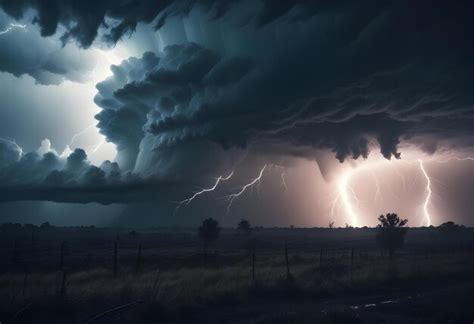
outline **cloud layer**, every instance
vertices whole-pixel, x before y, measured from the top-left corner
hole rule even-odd
[[[375,142],[386,159],[401,157],[398,146],[401,141],[430,144],[421,147],[431,152],[441,145],[469,145],[473,139],[474,97],[469,86],[474,71],[472,62],[473,46],[464,39],[471,23],[462,6],[448,6],[440,3],[439,7],[409,6],[402,3],[389,5],[366,5],[312,6],[306,3],[278,7],[266,3],[252,11],[254,21],[261,20],[262,24],[237,26],[229,19],[225,21],[208,21],[209,17],[190,14],[189,20],[183,22],[185,30],[192,30],[206,24],[233,36],[233,40],[222,40],[213,34],[205,39],[197,37],[196,41],[167,47],[163,53],[147,53],[141,58],[133,58],[113,68],[114,76],[98,85],[99,93],[95,102],[104,109],[98,116],[100,129],[110,140],[118,144],[125,167],[141,171],[157,168],[151,162],[160,151],[173,149],[181,151],[192,143],[211,142],[226,148],[271,150],[282,155],[302,154],[313,158],[315,150],[331,150],[340,162],[348,158],[367,157]],[[230,6],[225,14],[240,21],[246,14]],[[302,8],[310,8],[309,15],[301,16]]]
[[[7,188],[18,188],[5,196],[26,195],[28,181],[23,179],[23,165],[32,165],[35,186],[32,195],[38,199],[112,201],[129,200],[133,196],[144,200],[156,197],[173,199],[204,180],[227,171],[243,160],[290,158],[295,156],[316,159],[319,151],[330,152],[341,162],[351,158],[366,158],[375,146],[386,159],[404,157],[398,145],[402,142],[414,144],[431,153],[440,148],[462,147],[472,148],[474,141],[474,94],[472,87],[474,71],[472,38],[474,30],[468,2],[422,1],[413,2],[345,1],[175,1],[171,2],[141,1],[64,1],[51,3],[38,0],[12,1],[2,0],[0,6],[12,17],[18,18],[29,9],[36,10],[36,20],[43,36],[51,36],[63,29],[62,40],[72,39],[87,49],[103,33],[106,43],[114,43],[142,22],[155,24],[160,30],[160,37],[169,41],[163,52],[148,52],[112,66],[112,76],[97,85],[96,104],[102,109],[97,116],[99,130],[118,148],[117,163],[95,167],[88,164],[83,151],[77,150],[64,162],[53,154],[16,156],[14,145],[5,145],[5,164],[1,183]]]

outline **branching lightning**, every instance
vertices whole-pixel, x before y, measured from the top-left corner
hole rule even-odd
[[[259,183],[267,166],[266,163],[260,171],[258,176],[250,182],[241,187],[241,189],[236,193],[227,196],[226,198],[227,198],[229,202],[227,208],[227,212],[229,213],[233,203],[235,199],[241,196],[245,191],[253,186],[258,183]]]
[[[190,197],[179,202],[178,207],[177,205],[176,210],[183,205],[188,205],[197,197],[205,193],[213,191],[216,189],[221,181],[227,181],[233,176],[234,172],[233,170],[229,175],[225,176],[219,176],[216,180],[213,186],[209,188],[205,188],[201,190],[196,192]]]
[[[5,30],[1,30],[0,32],[0,36],[1,35],[5,34],[13,30],[18,28],[26,30],[26,25],[11,23]]]

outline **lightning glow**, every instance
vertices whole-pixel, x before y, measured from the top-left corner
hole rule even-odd
[[[335,201],[341,201],[343,205],[346,214],[350,221],[350,225],[357,226],[358,220],[358,216],[355,211],[352,205],[351,198],[349,193],[354,191],[349,190],[350,185],[349,184],[351,178],[355,170],[350,170],[349,172],[345,172],[339,180],[337,185],[339,194]]]
[[[177,205],[176,210],[183,205],[187,206],[188,205],[197,197],[205,193],[210,192],[216,190],[216,189],[221,181],[227,181],[233,176],[234,172],[233,170],[229,175],[225,176],[219,176],[212,187],[203,189],[194,193],[192,196],[179,202],[178,207]]]
[[[6,34],[7,33],[15,29],[24,29],[26,32],[26,25],[12,23],[4,30],[0,31],[0,35]]]
[[[241,189],[236,193],[227,196],[226,198],[227,198],[229,202],[227,208],[227,212],[229,213],[233,203],[235,199],[241,196],[245,191],[253,186],[258,183],[259,183],[267,166],[266,163],[260,171],[258,176],[250,182],[241,187]]]
[[[357,211],[357,207],[359,200],[351,185],[351,180],[355,174],[364,170],[371,169],[379,166],[383,163],[389,163],[391,162],[383,159],[378,161],[365,162],[356,167],[345,170],[338,179],[336,184],[337,188],[337,193],[335,198],[332,203],[331,210],[331,216],[333,219],[338,203],[352,226],[357,226],[359,217]],[[420,206],[422,213],[423,225],[428,226],[432,226],[432,215],[430,209],[434,197],[436,196],[432,189],[434,180],[427,171],[425,165],[426,162],[445,163],[452,161],[474,161],[474,157],[467,157],[451,156],[443,159],[429,157],[419,158],[414,157],[408,160],[401,160],[399,161],[411,166],[416,165],[426,182],[425,189],[426,195]],[[372,170],[372,176],[375,186],[374,203],[380,196],[380,182],[376,174]],[[405,192],[406,188],[405,179],[395,166],[397,165],[392,163],[401,180]]]

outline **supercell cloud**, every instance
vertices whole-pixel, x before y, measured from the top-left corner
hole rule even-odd
[[[288,161],[295,157],[318,159],[317,152],[328,152],[341,162],[351,159],[367,158],[374,148],[386,159],[404,159],[400,143],[413,145],[430,154],[439,150],[472,149],[474,139],[473,42],[473,24],[467,2],[449,3],[445,1],[225,1],[58,1],[53,3],[39,0],[10,1],[0,0],[0,7],[13,19],[25,19],[37,25],[43,38],[60,37],[67,49],[73,41],[85,50],[96,45],[113,45],[134,32],[139,23],[153,24],[162,46],[160,50],[129,58],[111,68],[112,75],[98,84],[95,102],[101,109],[96,116],[99,130],[118,150],[116,163],[108,162],[100,167],[89,165],[84,151],[76,150],[65,160],[50,152],[43,155],[19,153],[19,148],[7,141],[1,143],[2,187],[13,189],[6,200],[28,193],[27,184],[32,184],[32,198],[65,201],[97,201],[105,203],[126,200],[145,200],[158,194],[162,199],[177,199],[204,180],[235,168],[243,161]],[[52,59],[53,64],[43,61],[39,70],[23,71],[19,60],[6,66],[1,59],[0,68],[16,75],[28,73],[41,83],[58,83],[41,77],[42,73],[62,73],[62,78],[75,79],[74,71],[87,69],[71,61]],[[0,55],[11,57],[12,44],[0,51]],[[27,175],[30,171],[34,176],[24,180],[21,176],[10,179],[13,174]],[[67,188],[66,192],[58,193],[58,188]]]

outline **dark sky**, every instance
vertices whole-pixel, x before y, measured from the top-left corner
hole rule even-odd
[[[0,201],[0,217],[7,221],[36,222],[52,217],[60,224],[195,224],[205,217],[213,216],[230,226],[243,216],[261,225],[326,226],[332,219],[339,225],[374,225],[378,213],[395,211],[409,219],[412,226],[442,223],[448,219],[474,226],[472,211],[474,124],[474,82],[472,2],[468,1],[255,1],[231,0],[123,1],[101,0],[87,1],[0,0]],[[178,204],[200,190],[212,188],[188,203]],[[56,217],[66,209],[68,216]],[[216,178],[230,176],[216,184]]]

